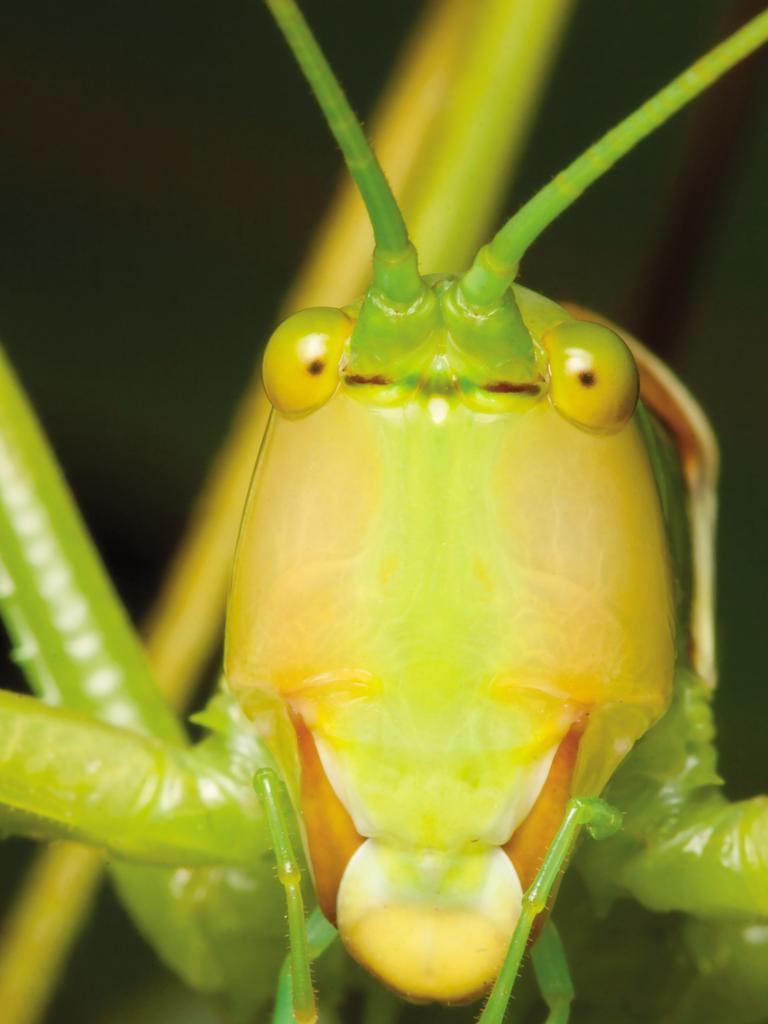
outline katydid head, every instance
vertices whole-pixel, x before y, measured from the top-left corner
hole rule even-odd
[[[674,661],[674,603],[661,506],[641,433],[632,419],[620,430],[598,435],[573,425],[545,395],[500,395],[519,404],[500,413],[477,412],[458,392],[417,394],[397,404],[376,404],[361,393],[380,386],[340,382],[330,399],[305,417],[273,416],[261,451],[238,544],[229,606],[225,666],[227,678],[294,784],[321,908],[337,924],[346,947],[367,967],[406,997],[454,1002],[470,998],[492,983],[515,924],[521,890],[528,886],[569,795],[598,793],[626,752],[668,704]],[[544,337],[564,321],[562,308],[520,288],[520,307]]]
[[[519,259],[535,236],[604,169],[701,88],[706,75],[679,80],[578,160],[510,219],[462,277],[422,278],[399,210],[358,124],[292,0],[267,0],[313,87],[368,207],[376,241],[371,285],[359,306],[298,312],[277,329],[266,348],[263,382],[276,409],[257,465],[237,552],[228,617],[226,674],[247,710],[270,708],[272,740],[300,807],[320,904],[354,955],[392,988],[416,1000],[462,1001],[492,984],[519,913],[521,893],[532,880],[570,795],[597,794],[634,743],[669,705],[675,655],[675,595],[659,491],[637,419],[638,378],[631,352],[609,327],[577,321],[558,305],[514,283]],[[753,32],[713,53],[717,74],[768,33],[768,15]]]

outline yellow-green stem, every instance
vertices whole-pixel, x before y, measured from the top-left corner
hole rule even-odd
[[[2,1019],[7,1024],[32,1024],[40,1018],[58,981],[70,949],[86,920],[101,877],[102,856],[97,850],[69,844],[54,844],[38,855],[28,875],[22,892],[0,933],[0,1003]]]

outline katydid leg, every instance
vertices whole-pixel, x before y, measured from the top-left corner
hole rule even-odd
[[[544,926],[531,951],[531,958],[541,994],[550,1012],[544,1024],[567,1024],[570,1016],[570,1007],[575,994],[564,948],[557,929],[551,918]]]
[[[4,830],[49,839],[77,839],[108,850],[117,857],[152,864],[249,864],[265,853],[267,840],[261,810],[235,759],[216,737],[192,751],[104,724],[79,713],[44,705],[33,698],[0,691],[0,820]]]
[[[306,923],[308,954],[312,962],[323,953],[333,942],[339,933],[325,918],[317,907],[310,915]],[[292,993],[293,989],[290,953],[283,963],[279,976],[272,1019],[272,1024],[294,1024]]]
[[[301,872],[298,860],[295,854],[280,799],[280,779],[272,768],[262,768],[255,774],[254,785],[265,812],[276,861],[278,878],[285,891],[289,932],[290,954],[290,972],[293,1016],[299,1024],[313,1024],[318,1018],[311,976],[308,931],[301,888]]]
[[[157,687],[138,638],[106,574],[40,426],[5,356],[0,350],[0,534],[3,540],[0,568],[0,613],[13,643],[15,657],[34,692],[46,702],[89,713],[112,723],[178,743],[185,742],[185,732]]]
[[[487,1002],[479,1019],[479,1024],[501,1024],[503,1019],[535,919],[545,909],[552,890],[569,856],[581,828],[585,825],[594,839],[605,838],[617,831],[621,823],[621,814],[598,798],[573,798],[569,802],[562,822],[533,882],[523,897],[521,912],[500,971]]]
[[[388,990],[381,986],[371,987],[367,993],[363,1011],[362,1024],[394,1024],[399,1019],[403,1004]]]
[[[768,918],[768,797],[762,796],[730,804],[717,792],[697,806],[693,804],[682,814],[673,829],[647,837],[645,846],[620,867],[617,881],[647,908],[660,912],[683,911],[697,916],[724,919]]]
[[[608,843],[586,847],[579,853],[578,866],[590,889],[603,901],[627,894],[654,912],[686,912],[698,917],[725,920],[768,919],[768,797],[763,795],[732,803],[725,797],[717,768],[710,687],[690,672],[681,670],[675,685],[676,696],[668,712],[638,744],[610,784],[607,798],[628,809],[621,833]]]

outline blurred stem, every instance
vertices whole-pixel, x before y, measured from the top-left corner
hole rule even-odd
[[[404,211],[418,245],[424,247],[427,270],[451,262],[458,270],[467,262],[509,176],[552,58],[552,47],[570,6],[570,0],[541,4],[534,0],[433,0],[418,24],[373,123],[376,147],[396,194],[404,196]],[[257,373],[239,408],[229,436],[214,465],[145,630],[148,655],[163,690],[176,708],[182,708],[219,639],[233,549],[250,476],[269,410]],[[100,878],[101,856],[83,847],[60,845],[39,855],[0,941],[0,1000],[4,1024],[33,1024],[46,1005]],[[344,304],[364,289],[370,272],[371,234],[360,202],[350,184],[344,183],[309,251],[305,267],[283,305],[284,311],[319,304]],[[450,172],[463,152],[462,133],[480,128],[484,144],[461,165],[460,181]],[[510,36],[498,26],[514,22],[516,51],[524,63],[510,57]],[[66,877],[64,897],[52,898]],[[488,196],[487,205],[478,203],[478,189]],[[467,90],[468,102],[462,106],[459,90]],[[493,117],[485,114],[487,102],[492,103]],[[426,204],[441,215],[427,216]],[[468,186],[480,174],[482,183]]]
[[[0,939],[0,1003],[3,1021],[9,1024],[31,1024],[40,1019],[57,984],[71,947],[88,917],[96,888],[101,877],[102,857],[98,850],[66,844],[53,844],[37,855],[20,895],[4,923]]]
[[[422,273],[463,271],[488,234],[517,168],[575,0],[486,0],[476,5],[474,30],[462,38],[462,61],[452,85],[449,103],[443,103],[422,145],[423,156],[401,195],[409,232],[419,254]]]

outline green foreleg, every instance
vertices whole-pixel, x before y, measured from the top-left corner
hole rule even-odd
[[[307,930],[301,886],[301,872],[293,847],[280,800],[280,782],[276,772],[269,768],[262,768],[256,775],[254,783],[266,815],[277,865],[278,878],[285,890],[288,916],[293,1015],[300,1024],[313,1024],[318,1019],[310,969],[310,957]]]
[[[67,707],[172,743],[186,743],[186,733],[155,684],[153,676],[137,636],[111,584],[34,413],[5,356],[0,349],[0,613],[12,642],[12,656],[22,669],[32,690],[47,703]],[[31,1020],[45,1003],[98,876],[98,858],[84,848],[61,847],[40,865],[23,892],[0,949],[0,986],[3,1021]],[[22,911],[39,904],[67,878],[67,899],[51,905],[41,927],[21,918]],[[43,822],[18,811],[0,814],[0,828],[44,835]],[[29,749],[28,766],[36,772],[46,751]],[[8,768],[9,754],[3,741],[0,758]],[[19,722],[19,731],[29,736],[27,726]],[[23,789],[23,764],[17,793]],[[63,833],[75,837],[74,826]]]
[[[574,798],[568,803],[563,821],[532,884],[523,896],[521,913],[500,972],[477,1024],[501,1024],[503,1019],[535,919],[546,907],[550,894],[571,851],[581,827],[586,826],[593,838],[601,839],[613,834],[621,825],[621,816],[618,811],[597,798]]]
[[[550,1011],[545,1024],[568,1024],[571,1004],[575,994],[563,945],[554,922],[550,919],[546,923],[532,948],[531,956],[541,995]]]
[[[229,752],[211,742],[195,750],[186,750],[93,720],[81,714],[47,706],[30,697],[0,691],[0,823],[6,832],[18,832],[45,839],[77,839],[104,848],[117,857],[155,864],[252,864],[267,850],[263,816],[249,784],[241,780]]]
[[[122,900],[158,955],[192,986],[215,995],[230,1007],[236,1020],[262,1020],[282,958],[281,891],[275,883],[265,818],[251,784],[254,773],[265,761],[258,739],[233,700],[221,692],[198,718],[214,731],[192,751],[101,723],[82,714],[49,707],[29,697],[0,692],[0,830],[44,838],[75,838],[105,849],[114,858],[111,867]]]
[[[722,793],[722,781],[717,771],[710,688],[691,673],[681,670],[676,681],[675,698],[668,712],[637,745],[609,785],[608,799],[627,810],[622,832],[608,843],[582,849],[577,863],[595,897],[604,904],[627,894],[655,912],[683,911],[702,918],[741,920],[768,919],[768,797],[762,796],[731,804]]]
[[[279,977],[272,1020],[272,1024],[294,1024],[292,966],[292,957],[289,953],[284,962]],[[330,946],[337,936],[337,932],[316,907],[307,920],[306,926],[309,960],[314,961]]]
[[[647,833],[644,846],[621,867],[618,881],[645,907],[660,912],[685,911],[696,916],[724,919],[768,919],[768,797],[762,796],[736,803],[728,803],[718,792],[685,809],[672,828]]]
[[[6,359],[0,349],[0,612],[14,645],[13,657],[21,666],[33,691],[48,703],[93,714],[106,721],[175,742],[185,742],[184,731],[157,688],[137,636],[109,580],[36,417]]]

